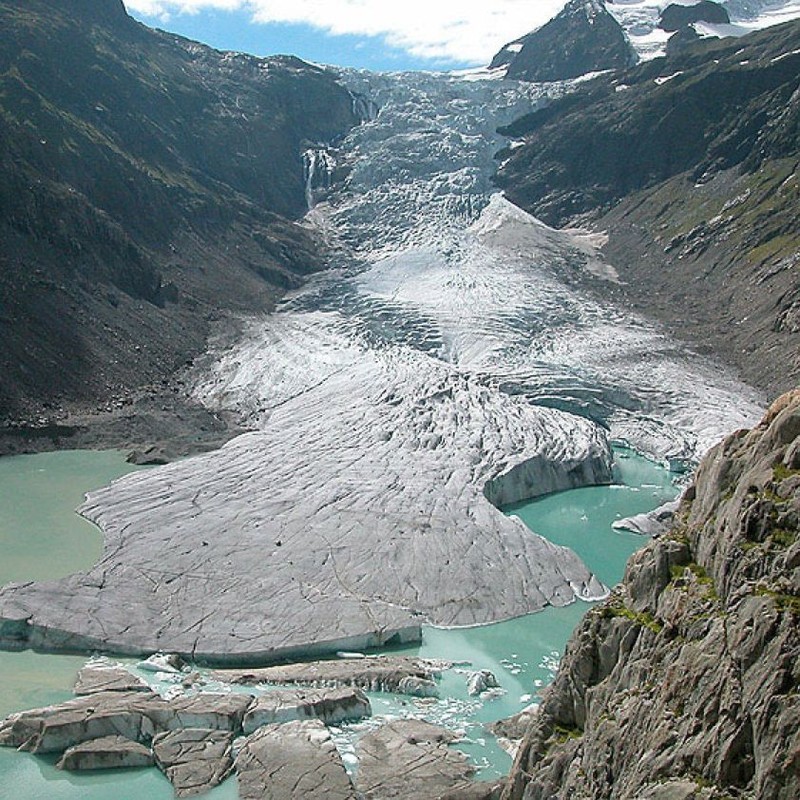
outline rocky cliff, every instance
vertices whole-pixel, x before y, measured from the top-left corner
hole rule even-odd
[[[777,400],[757,429],[734,433],[706,456],[681,508],[680,520],[668,536],[655,540],[630,560],[624,580],[608,600],[588,614],[571,639],[558,676],[524,738],[503,797],[507,800],[546,798],[589,798],[681,800],[685,798],[753,798],[787,800],[800,796],[800,537],[800,393],[800,389]]]
[[[211,320],[232,311],[268,309],[280,293],[322,265],[317,242],[293,221],[306,211],[303,150],[311,144],[333,140],[356,123],[352,97],[329,72],[288,57],[264,59],[223,52],[144,27],[127,16],[120,0],[31,0],[23,4],[0,0],[0,325],[0,421],[37,414],[49,419],[79,404],[127,404],[137,386],[170,379],[176,369],[203,348]]]
[[[603,254],[618,271],[623,284],[612,292],[622,302],[661,318],[674,332],[735,365],[747,380],[775,394],[793,387],[800,377],[800,319],[798,164],[800,157],[800,22],[791,22],[740,39],[706,40],[688,46],[673,57],[656,59],[626,71],[602,77],[505,129],[522,144],[509,152],[497,178],[509,199],[554,226],[585,224],[609,235]]]
[[[504,46],[491,61],[490,68],[507,67],[506,77],[526,81],[553,81],[574,78],[594,71],[623,68],[636,62],[636,56],[618,22],[607,10],[602,0],[570,0],[561,12],[542,27]]]

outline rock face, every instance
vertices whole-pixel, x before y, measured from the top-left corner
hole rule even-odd
[[[800,23],[792,22],[740,38],[701,42],[667,60],[650,61],[614,77],[603,77],[505,129],[524,144],[510,151],[497,179],[511,200],[552,225],[590,224],[609,236],[602,255],[617,269],[621,284],[599,287],[600,292],[662,319],[676,334],[734,364],[748,380],[775,395],[794,386],[800,377],[800,326],[796,323],[800,289],[797,279],[798,218],[797,129]]]
[[[490,68],[507,67],[506,77],[525,81],[555,81],[573,78],[595,71],[624,68],[635,62],[636,56],[618,22],[606,9],[602,0],[570,0],[561,12],[544,26],[522,38],[504,46],[492,60]]]
[[[389,723],[366,735],[360,740],[357,752],[359,767],[355,784],[364,800],[382,800],[386,798],[403,798],[407,800],[431,800],[452,791],[457,798],[461,789],[468,789],[474,768],[462,753],[448,748],[448,744],[455,739],[454,733],[422,721],[401,720]]]
[[[705,457],[682,509],[682,520],[667,537],[655,541],[630,559],[624,581],[608,601],[589,613],[570,641],[558,675],[526,735],[514,765],[504,798],[651,798],[736,796],[788,800],[800,794],[800,627],[800,389],[776,402],[758,428],[733,434]]]
[[[355,792],[336,748],[325,726],[317,720],[292,722],[264,727],[248,738],[240,751],[235,764],[239,785],[239,797],[245,800],[356,800]]]
[[[128,402],[139,385],[173,379],[175,371],[204,348],[211,314],[268,309],[286,288],[299,285],[304,275],[322,266],[317,240],[291,221],[306,212],[303,150],[340,135],[356,122],[352,98],[330,73],[292,58],[259,59],[239,54],[224,54],[175,36],[150,30],[128,17],[120,0],[32,0],[23,4],[7,0],[0,3],[3,116],[0,122],[0,336],[0,424],[19,415],[52,418],[55,410]]]

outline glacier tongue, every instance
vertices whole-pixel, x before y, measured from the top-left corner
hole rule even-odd
[[[500,620],[605,591],[573,553],[539,538],[492,506],[611,478],[607,429],[658,455],[692,455],[726,431],[759,416],[758,398],[713,366],[703,363],[642,320],[584,296],[571,279],[582,270],[615,277],[594,253],[591,237],[551,230],[505,201],[491,189],[492,155],[503,144],[494,129],[532,107],[544,90],[536,86],[432,74],[382,76],[350,72],[342,77],[377,115],[352,132],[329,158],[318,151],[308,154],[310,198],[316,203],[306,219],[328,238],[339,261],[285,301],[275,314],[248,323],[245,337],[197,381],[196,395],[209,406],[234,409],[255,429],[216,452],[127,477],[90,496],[81,511],[105,531],[104,557],[90,572],[54,583],[7,587],[0,592],[0,638],[44,649],[103,647],[129,653],[165,649],[220,662],[251,662],[375,645],[419,636],[419,624],[468,625]],[[320,165],[333,176],[333,163],[345,182],[333,188],[311,180]]]

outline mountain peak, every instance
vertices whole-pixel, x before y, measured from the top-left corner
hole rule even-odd
[[[602,0],[570,0],[560,13],[542,27],[503,47],[491,62],[490,68],[507,67],[506,77],[520,80],[537,81],[552,81],[574,78],[590,72],[628,67],[637,59],[620,25],[607,10]]]
[[[31,11],[40,11],[46,13],[46,8],[52,8],[53,12],[91,23],[107,25],[116,25],[125,24],[130,21],[123,0],[27,0],[26,5]]]

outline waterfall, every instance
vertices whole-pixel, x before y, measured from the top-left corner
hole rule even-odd
[[[305,185],[305,196],[308,209],[312,209],[316,203],[319,192],[331,189],[334,173],[337,163],[331,152],[324,148],[308,148],[303,154]]]

